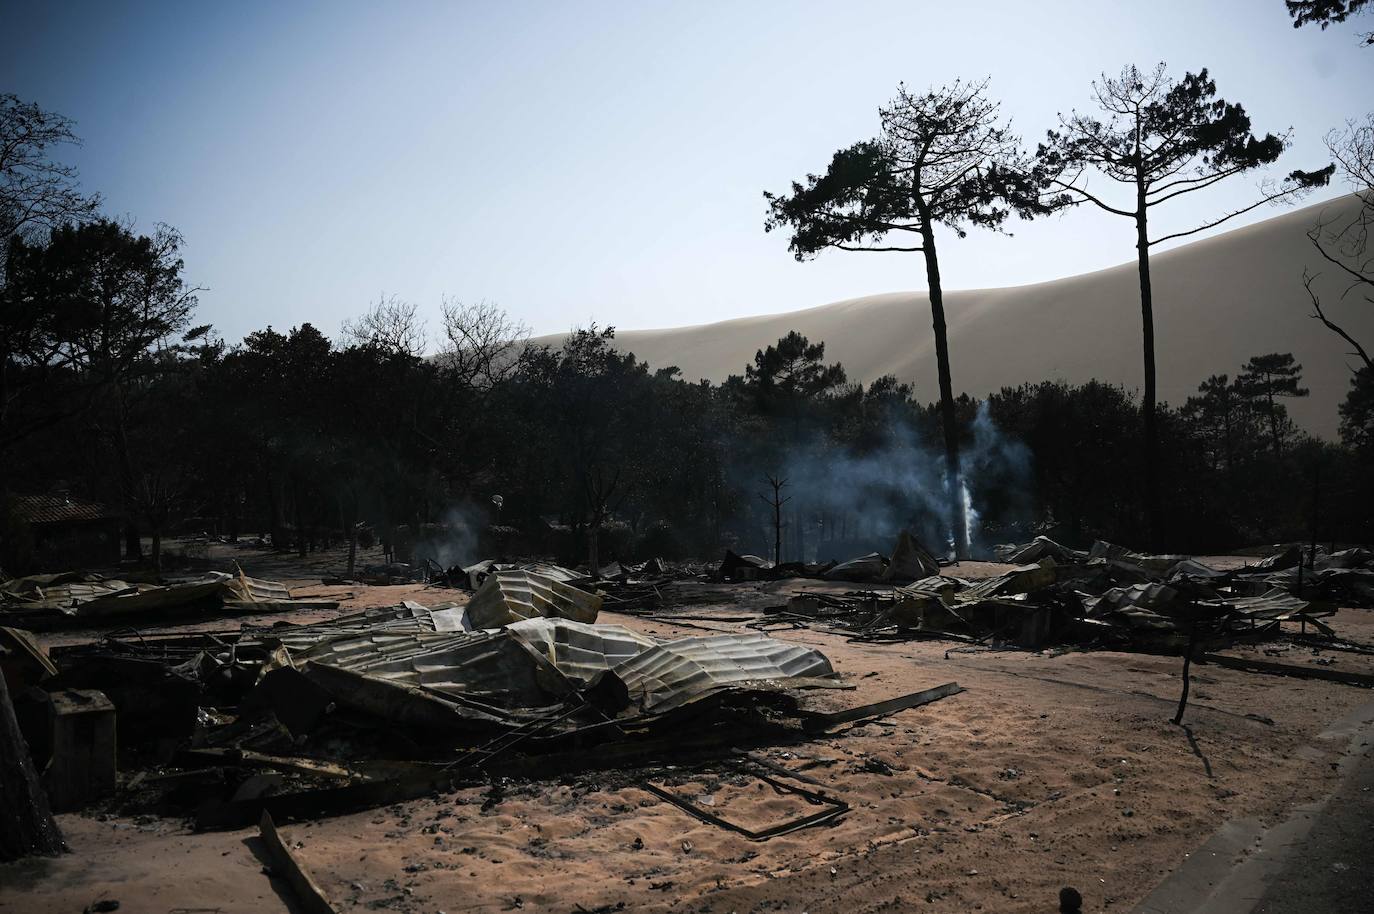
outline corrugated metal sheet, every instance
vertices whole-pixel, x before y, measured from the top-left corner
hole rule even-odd
[[[143,584],[134,585],[118,580],[73,580],[44,585],[36,578],[8,582],[4,600],[24,611],[52,609],[70,615],[99,618],[172,609],[216,599],[227,605],[242,608],[260,604],[266,606],[293,602],[288,589],[279,583],[220,572],[209,572],[198,579],[164,586]]]
[[[1244,617],[1254,619],[1280,619],[1306,612],[1311,608],[1311,603],[1279,589],[1274,589],[1260,596],[1236,598],[1228,601],[1236,613]]]
[[[545,575],[524,569],[508,569],[492,573],[467,604],[467,617],[471,628],[498,628],[522,619],[541,617],[559,617],[587,623],[594,621],[601,606],[602,598]]]
[[[1130,609],[1140,609],[1155,612],[1168,609],[1185,602],[1182,593],[1177,589],[1169,585],[1160,583],[1152,583],[1113,588],[1087,604],[1087,608],[1089,616],[1097,616]]]
[[[662,644],[621,626],[588,624],[556,618],[532,618],[495,630],[448,633],[427,630],[422,606],[395,610],[290,632],[280,634],[295,665],[320,664],[395,683],[416,686],[441,695],[468,697],[511,708],[535,708],[551,704],[608,669],[621,678],[641,711],[667,710],[715,690],[775,685],[835,675],[829,661],[815,649],[753,634],[688,638]]]
[[[100,598],[123,592],[134,592],[133,586],[119,580],[105,580],[86,582],[74,581],[33,588],[21,596],[14,594],[11,601],[26,609],[52,608],[71,614],[80,606]]]
[[[791,679],[833,677],[834,671],[827,657],[812,648],[781,641],[759,634],[741,634],[686,638],[656,646],[615,667],[614,671],[625,683],[633,700],[647,711],[667,710],[708,692],[766,682],[778,683]]]
[[[551,662],[558,670],[571,679],[583,683],[589,682],[600,672],[611,669],[653,647],[657,643],[652,639],[619,625],[600,624],[592,625],[561,619],[540,618],[518,621],[505,629],[520,639]]]
[[[509,707],[536,707],[567,693],[572,687],[535,652],[522,641],[504,630],[449,634],[408,632],[383,632],[332,639],[292,657],[295,663],[313,662],[339,667],[361,674],[393,682],[424,687],[438,693],[471,697]]]
[[[241,573],[224,581],[224,591],[223,598],[226,603],[238,602],[245,603],[267,603],[288,602],[292,599],[289,590],[280,583],[251,578]]]
[[[1012,596],[1032,592],[1052,585],[1056,579],[1055,566],[1051,563],[1044,566],[1033,564],[1014,568],[998,576],[968,583],[969,587],[954,594],[951,601],[956,604],[974,603],[1002,596]]]
[[[451,619],[456,611],[461,619],[462,607],[455,604],[445,604],[432,610],[410,600],[398,606],[366,609],[360,612],[318,623],[265,630],[255,639],[261,642],[281,643],[293,652],[303,652],[334,638],[354,637],[374,633],[397,633],[416,632],[431,633],[442,630],[436,624],[437,619]]]
[[[294,663],[317,662],[396,682],[422,686],[441,693],[478,697],[514,706],[540,705],[567,692],[572,686],[548,674],[555,671],[573,682],[585,684],[601,673],[654,646],[655,641],[617,625],[590,625],[567,620],[541,618],[519,621],[501,630],[451,633],[378,627],[364,632],[335,633],[306,647],[290,652]],[[283,643],[301,643],[302,633],[292,633]]]

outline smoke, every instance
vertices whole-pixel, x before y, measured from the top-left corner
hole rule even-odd
[[[763,475],[772,473],[788,480],[782,495],[792,499],[784,509],[784,560],[844,559],[866,551],[889,551],[899,530],[910,530],[930,548],[955,553],[943,441],[927,439],[907,414],[894,411],[884,426],[881,439],[860,452],[836,446],[822,429],[806,435],[769,461],[761,456],[732,473],[733,482],[747,492],[770,492]],[[1029,449],[999,432],[983,402],[971,427],[972,438],[961,450],[961,497],[968,524],[968,546],[972,555],[989,554],[991,542],[1015,538],[1006,528],[1024,524],[1030,518],[1031,464]],[[757,513],[758,527],[747,532],[748,549],[772,555],[772,517],[770,511]]]
[[[962,462],[967,497],[971,549],[986,554],[994,542],[1020,541],[1024,539],[1034,515],[1034,487],[1032,454],[1024,443],[1006,435],[997,428],[990,413],[988,400],[980,401],[972,426],[973,444],[964,450]]]
[[[967,554],[973,555],[974,534],[979,522],[979,514],[974,505],[966,476],[960,483],[961,495],[961,500],[965,521],[965,540],[964,545]],[[951,530],[951,540],[954,534]]]
[[[475,504],[466,501],[452,504],[443,511],[440,522],[424,526],[420,540],[415,545],[414,558],[417,563],[422,563],[428,558],[445,569],[458,565],[467,566],[483,558],[478,554],[481,540],[481,533],[488,524],[486,512]]]

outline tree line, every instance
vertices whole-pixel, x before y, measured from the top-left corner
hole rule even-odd
[[[260,534],[301,552],[369,530],[385,539],[429,528],[474,560],[481,549],[541,551],[598,565],[607,559],[705,557],[729,547],[808,562],[876,546],[902,527],[956,556],[1042,532],[1080,542],[1096,535],[1141,546],[1203,551],[1312,535],[1368,542],[1374,459],[1374,374],[1365,347],[1330,317],[1306,276],[1313,314],[1352,347],[1357,361],[1337,443],[1315,440],[1293,427],[1283,400],[1306,394],[1291,354],[1258,352],[1245,366],[1222,366],[1182,405],[1157,402],[1149,254],[1156,244],[1221,224],[1266,202],[1287,201],[1339,174],[1363,203],[1354,223],[1316,226],[1309,237],[1326,262],[1367,297],[1374,121],[1352,122],[1327,138],[1334,162],[1264,185],[1253,202],[1176,233],[1151,234],[1153,208],[1278,161],[1289,137],[1254,133],[1242,106],[1221,99],[1206,70],[1171,80],[1162,66],[1096,82],[1093,114],[1068,113],[1033,151],[1012,134],[983,82],[899,93],[879,114],[879,135],[836,152],[826,170],[767,197],[767,230],[785,230],[798,260],[827,249],[921,253],[926,274],[940,372],[933,403],[894,377],[854,384],[817,342],[791,332],[723,383],[689,382],[675,366],[651,366],[616,348],[613,328],[583,327],[555,348],[530,344],[525,329],[493,304],[444,301],[441,326],[432,339],[413,304],[385,297],[331,338],[312,325],[254,331],[232,346],[196,320],[197,290],[183,275],[181,235],[164,225],[147,232],[105,216],[56,153],[77,140],[70,121],[11,96],[0,97],[0,229],[7,240],[0,276],[0,454],[4,495],[64,489],[117,506],[127,520],[128,553],[139,556],[145,536],[158,563],[163,535],[205,530],[230,538]],[[1134,221],[1142,319],[1144,395],[1106,384],[1029,383],[976,400],[955,391],[937,243],[1085,204]],[[0,523],[6,567],[24,565],[23,526],[8,514]],[[1122,187],[1122,200],[1107,200],[1090,172]]]

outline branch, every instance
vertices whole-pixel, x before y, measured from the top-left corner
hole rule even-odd
[[[1289,189],[1266,197],[1249,206],[1235,211],[1219,219],[1199,226],[1193,229],[1168,235],[1148,242],[1148,246],[1153,246],[1172,239],[1188,236],[1216,227],[1240,215],[1244,214],[1293,192]]]
[[[1313,281],[1321,274],[1308,274],[1305,270],[1303,280],[1304,286],[1311,300],[1314,311],[1313,317],[1320,320],[1326,327],[1343,339],[1355,349],[1354,354],[1359,356],[1370,370],[1374,370],[1374,363],[1364,348],[1341,327],[1329,319],[1322,310],[1319,298],[1312,288]]]
[[[1327,252],[1320,242],[1320,234],[1309,233],[1308,236],[1321,256],[1355,279],[1355,285],[1364,284],[1374,285],[1374,277],[1367,276],[1356,269],[1344,263]]]
[[[1185,193],[1200,190],[1244,170],[1237,166],[1230,169],[1226,169],[1207,175],[1173,181],[1148,190],[1147,197],[1161,193],[1170,188],[1179,187],[1180,189],[1157,199],[1150,200],[1147,205],[1152,206]]]
[[[859,247],[841,244],[834,244],[833,247],[840,250],[859,252],[919,252],[924,251],[924,247],[895,247],[891,246],[877,247]]]
[[[1051,178],[1050,181],[1068,191],[1079,194],[1087,200],[1104,210],[1121,216],[1134,218],[1136,213],[1113,207],[1083,189],[1071,183],[1066,183],[1056,178]]]

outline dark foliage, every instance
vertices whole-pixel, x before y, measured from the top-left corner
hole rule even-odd
[[[193,322],[197,291],[184,281],[180,235],[164,226],[147,235],[93,215],[66,169],[35,172],[48,175],[57,203],[7,241],[0,305],[0,563],[22,571],[26,531],[8,515],[9,494],[61,491],[113,505],[128,519],[133,544],[151,536],[156,565],[163,535],[202,532],[227,538],[256,535],[301,553],[349,540],[361,526],[392,546],[428,535],[430,556],[445,564],[510,553],[551,555],[565,562],[716,556],[726,547],[793,560],[839,559],[890,546],[897,530],[910,529],[937,551],[957,552],[1047,533],[1080,546],[1098,537],[1144,547],[1148,525],[1136,487],[1151,427],[1159,445],[1152,467],[1173,534],[1169,548],[1197,552],[1308,536],[1314,515],[1323,539],[1369,541],[1374,480],[1374,373],[1361,368],[1341,413],[1341,446],[1308,439],[1287,419],[1284,398],[1303,395],[1301,369],[1288,354],[1258,355],[1245,366],[1223,366],[1178,410],[1098,382],[1025,384],[979,400],[953,393],[946,352],[938,402],[922,404],[911,386],[890,377],[852,384],[821,342],[790,332],[721,385],[686,382],[676,367],[648,365],[616,347],[612,328],[578,329],[556,348],[527,344],[523,329],[492,304],[445,303],[441,350],[432,358],[414,306],[384,298],[333,341],[313,325],[254,331],[232,346]],[[884,137],[837,153],[828,172],[772,202],[774,227],[789,226],[799,258],[827,246],[875,248],[889,232],[914,232],[937,280],[933,229],[1000,228],[1012,212],[1041,210],[1013,141],[976,85],[900,96],[884,114]],[[1127,176],[1149,170],[1144,208],[1272,159],[1284,143],[1251,135],[1243,111],[1216,99],[1205,73],[1172,87],[1152,83],[1148,129],[1178,134],[1148,151],[1120,139],[1121,130],[1076,117],[1043,148],[1035,180],[1056,189],[1050,200],[1092,199],[1076,182],[1080,166]],[[66,121],[8,102],[7,113],[46,127],[33,148],[71,140]],[[963,472],[948,474],[950,452],[964,455]],[[973,143],[941,146],[947,130]],[[976,522],[963,534],[964,505]]]
[[[1372,0],[1284,0],[1295,29],[1312,24],[1318,24],[1323,31],[1334,23],[1342,23],[1352,16],[1368,11]],[[1361,37],[1364,44],[1374,46],[1374,31]]]

